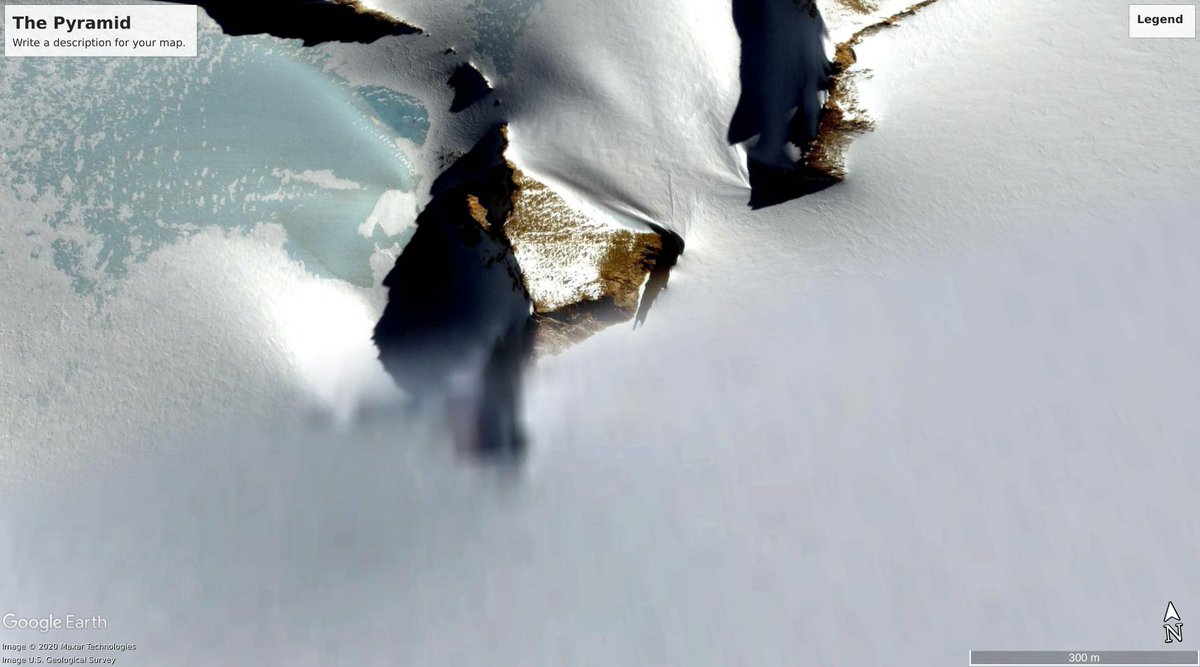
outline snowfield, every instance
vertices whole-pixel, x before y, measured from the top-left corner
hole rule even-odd
[[[851,146],[846,183],[772,209],[750,211],[742,151],[723,141],[738,95],[738,43],[727,4],[713,1],[370,2],[430,32],[367,44],[322,45],[323,66],[353,86],[391,85],[420,100],[431,116],[423,150],[397,142],[422,184],[414,190],[372,182],[383,194],[351,227],[386,236],[368,256],[373,288],[316,273],[287,252],[288,221],[236,229],[202,228],[134,263],[103,307],[73,291],[71,276],[31,252],[30,230],[59,213],[70,192],[18,190],[11,168],[0,171],[0,573],[0,614],[105,616],[108,630],[52,633],[0,629],[3,642],[100,641],[137,643],[121,665],[966,665],[968,649],[1163,649],[1162,611],[1172,599],[1185,620],[1200,606],[1197,451],[1200,434],[1200,287],[1198,42],[1127,39],[1127,5],[1113,1],[941,0],[858,47],[862,99],[878,126]],[[630,228],[652,220],[683,233],[688,247],[643,327],[617,326],[533,367],[525,409],[532,447],[523,466],[490,466],[457,456],[437,417],[402,409],[369,339],[384,300],[378,286],[410,224],[437,169],[440,148],[459,150],[497,113],[511,121],[513,160],[580,209]],[[435,57],[448,45],[481,68],[503,104],[448,116],[450,94],[413,54]],[[276,165],[295,183],[346,195],[361,181],[318,165]],[[865,20],[823,3],[835,39]],[[0,83],[26,64],[4,60]],[[25,138],[0,133],[6,151]]]

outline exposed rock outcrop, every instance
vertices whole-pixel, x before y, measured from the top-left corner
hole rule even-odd
[[[837,46],[831,61],[825,53],[826,26],[815,0],[733,0],[733,19],[742,43],[741,68],[742,95],[728,130],[729,143],[745,143],[751,193],[750,204],[754,209],[777,204],[825,189],[846,179],[845,152],[854,136],[870,129],[873,124],[858,102],[852,66],[856,63],[854,48],[867,36],[891,25],[936,0],[924,0],[859,30]],[[868,0],[831,0],[847,10],[861,14],[877,11],[875,2]]]
[[[866,37],[896,25],[902,19],[931,4],[937,0],[923,0],[897,13],[881,19],[857,31],[847,40],[837,45],[833,61],[828,97],[822,109],[816,136],[804,146],[802,165],[808,169],[824,173],[840,182],[846,177],[845,152],[855,136],[871,129],[874,123],[859,103],[856,88],[855,72],[850,69],[858,61],[854,49]],[[874,7],[858,2],[841,2],[863,13],[873,11]]]
[[[751,192],[750,205],[755,208],[772,205],[817,191],[838,181],[835,177],[796,160],[789,145],[806,146],[816,137],[820,120],[822,93],[829,88],[833,68],[824,51],[825,24],[813,0],[734,0],[732,18],[741,41],[740,77],[742,92],[727,133],[730,144],[745,143]]]
[[[432,199],[417,219],[416,231],[382,284],[389,289],[388,304],[373,334],[386,370],[412,395],[449,404],[461,423],[455,432],[462,434],[462,445],[485,452],[520,452],[522,439],[516,415],[523,369],[536,350],[552,353],[613,323],[631,320],[638,312],[643,287],[655,274],[665,286],[665,275],[683,249],[682,239],[664,229],[633,230],[589,218],[541,183],[525,174],[507,158],[507,128],[500,124],[441,174],[431,188]]]
[[[512,164],[513,177],[517,185],[513,211],[506,228],[537,315],[539,349],[546,352],[558,351],[610,325],[629,320],[637,314],[643,287],[656,269],[669,270],[683,249],[682,238],[662,228],[633,230],[594,220],[571,206],[544,184],[529,177]]]
[[[508,143],[507,127],[501,124],[489,132],[472,150],[441,175],[433,190],[438,199],[439,184],[448,179],[465,180],[458,173],[485,174],[463,192],[470,217],[510,248],[539,327],[539,340],[548,343],[545,352],[559,348],[555,341],[565,338],[579,340],[607,325],[630,320],[637,314],[644,287],[655,270],[669,270],[683,251],[683,239],[676,234],[654,224],[641,231],[591,217],[571,205],[549,187],[524,173],[506,154]]]

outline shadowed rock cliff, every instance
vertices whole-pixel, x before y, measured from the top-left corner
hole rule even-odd
[[[283,38],[300,38],[307,47],[332,41],[369,43],[386,36],[420,33],[420,29],[381,12],[365,8],[353,0],[212,0],[165,0],[174,3],[200,5],[227,35],[268,34]]]
[[[532,353],[532,307],[510,244],[503,232],[516,186],[506,163],[499,157],[506,141],[497,129],[442,174],[431,187],[432,200],[417,219],[417,229],[382,284],[388,288],[388,303],[373,333],[384,366],[402,388],[420,401],[440,403],[451,417],[456,438],[464,448],[490,453],[520,453],[523,440],[517,418],[522,372]]]
[[[855,82],[855,47],[867,36],[891,26],[937,0],[921,0],[899,12],[876,20],[836,46],[831,61],[825,52],[826,29],[815,0],[733,0],[733,20],[742,42],[741,71],[742,95],[729,127],[728,139],[731,144],[745,143],[751,193],[750,204],[754,209],[774,205],[830,187],[846,178],[845,152],[854,136],[872,128],[872,123],[858,103]],[[837,0],[842,6],[864,15],[877,10],[864,0]]]
[[[662,228],[635,230],[587,217],[542,183],[526,175],[506,158],[507,132],[503,124],[488,131],[475,147],[443,172],[431,187],[432,200],[417,218],[417,230],[383,283],[388,289],[388,304],[373,333],[383,364],[400,386],[419,400],[441,403],[454,417],[453,431],[462,446],[478,452],[520,454],[524,445],[518,418],[522,373],[536,350],[553,353],[613,323],[631,320],[638,312],[643,286],[657,274],[660,286],[684,247],[681,237]]]
[[[797,155],[817,137],[824,93],[830,86],[834,67],[824,51],[825,25],[813,0],[733,0],[733,20],[742,43],[740,69],[742,93],[729,127],[727,138],[731,144],[745,143],[752,191],[750,205],[757,208],[778,203],[829,187],[841,179],[818,167],[796,159]]]
[[[470,107],[491,93],[492,89],[483,75],[473,66],[467,63],[462,63],[455,68],[448,81],[448,85],[455,91],[450,110],[457,113]]]

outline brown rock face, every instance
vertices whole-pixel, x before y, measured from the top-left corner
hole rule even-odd
[[[442,403],[456,419],[454,431],[462,447],[491,454],[521,454],[524,440],[519,423],[519,400],[524,367],[536,351],[554,353],[610,324],[645,316],[645,307],[665,285],[667,273],[683,249],[682,239],[662,228],[639,232],[588,217],[541,183],[525,175],[505,157],[508,141],[505,126],[497,126],[439,176],[431,188],[432,199],[417,218],[417,230],[382,283],[388,290],[388,302],[373,334],[382,363],[399,385],[423,402]],[[643,286],[649,283],[646,302],[642,300]]]
[[[663,258],[676,244],[670,233],[650,230],[637,231],[594,220],[571,206],[544,184],[526,175],[513,165],[514,181],[517,185],[512,212],[505,226],[505,233],[512,245],[538,320],[537,340],[540,351],[554,353],[611,325],[632,319],[638,311],[644,286]],[[672,265],[681,248],[668,259]]]
[[[496,137],[484,140],[495,152],[490,161],[487,193],[464,190],[467,210],[485,233],[495,236],[510,247],[537,321],[537,345],[539,352],[554,353],[613,324],[631,320],[638,313],[644,287],[656,271],[668,272],[683,249],[682,238],[664,229],[635,230],[589,217],[544,184],[522,172],[505,154],[508,144],[506,127],[499,126]],[[476,161],[483,159],[476,148],[472,153]]]
[[[873,124],[866,112],[859,104],[856,89],[855,73],[849,69],[858,61],[854,49],[867,37],[884,29],[896,26],[900,20],[931,4],[937,0],[922,0],[895,14],[886,17],[857,31],[847,40],[837,45],[832,65],[833,69],[830,79],[829,95],[822,110],[817,135],[804,150],[802,163],[805,167],[826,174],[837,182],[846,178],[845,153],[854,137],[871,129]],[[874,10],[873,4],[854,0],[838,0],[844,5],[862,13],[867,13]]]
[[[748,176],[751,188],[750,207],[759,208],[775,205],[828,188],[846,179],[845,152],[855,136],[870,129],[873,124],[857,100],[854,48],[867,36],[892,25],[936,0],[922,0],[902,11],[868,25],[837,46],[832,60],[824,51],[825,25],[815,0],[733,0],[733,20],[742,43],[741,76],[742,94],[727,134],[730,144],[746,144]],[[878,11],[878,3],[873,0],[827,0],[852,11],[867,14]],[[785,149],[786,143],[800,149],[799,159],[793,159],[791,149]]]

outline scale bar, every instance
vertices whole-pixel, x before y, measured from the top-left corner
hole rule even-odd
[[[1093,665],[1109,667],[1172,667],[1183,666],[1200,667],[1200,651],[1193,650],[1183,651],[973,651],[969,651],[969,664],[973,667],[1073,667],[1080,665]]]

